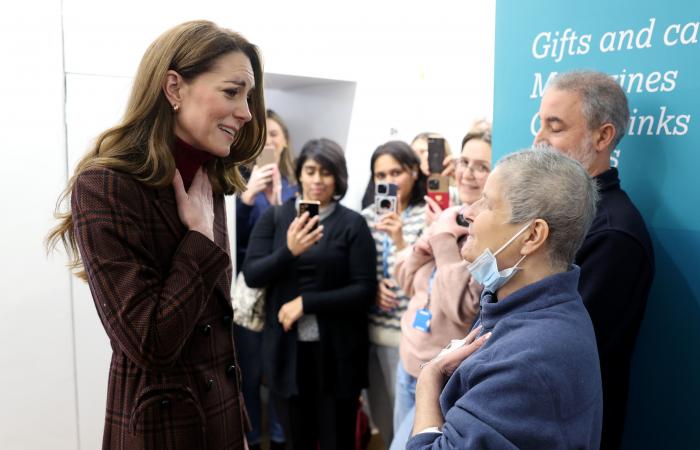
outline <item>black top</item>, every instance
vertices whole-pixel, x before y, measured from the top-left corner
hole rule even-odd
[[[599,185],[601,196],[596,217],[574,262],[581,267],[579,290],[594,325],[599,353],[604,394],[603,434],[600,449],[619,449],[624,425],[630,365],[635,343],[644,313],[655,270],[652,244],[642,216],[621,188],[617,169],[613,168],[595,177]]]
[[[301,294],[305,314],[315,314],[319,325],[323,380],[323,391],[341,397],[351,397],[367,384],[368,339],[367,326],[367,312],[376,295],[376,253],[374,241],[366,222],[361,215],[339,204],[323,222],[324,228],[322,239],[300,256],[294,258],[286,244],[287,229],[296,215],[295,199],[291,199],[280,206],[276,217],[273,208],[268,209],[256,224],[251,235],[243,269],[246,281],[252,287],[266,287],[266,321],[263,333],[263,369],[271,390],[284,398],[297,394],[296,367],[297,330],[295,326],[286,334],[277,318],[281,306]]]

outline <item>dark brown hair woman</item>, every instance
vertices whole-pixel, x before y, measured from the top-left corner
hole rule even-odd
[[[122,123],[101,133],[91,151],[81,160],[62,198],[70,203],[70,211],[58,214],[61,223],[48,236],[49,249],[62,240],[70,252],[71,265],[89,284],[95,304],[113,350],[110,370],[103,449],[244,449],[245,414],[240,393],[240,380],[232,337],[230,296],[231,268],[223,195],[244,187],[237,165],[253,160],[264,146],[266,130],[260,57],[257,48],[240,35],[206,21],[192,21],[171,28],[150,45],[140,64]]]

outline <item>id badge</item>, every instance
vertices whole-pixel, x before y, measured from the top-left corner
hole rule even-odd
[[[414,328],[427,333],[430,332],[430,322],[432,315],[428,309],[422,308],[424,309],[419,309],[416,314],[412,327]]]

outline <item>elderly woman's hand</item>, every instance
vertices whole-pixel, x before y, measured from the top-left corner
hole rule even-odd
[[[177,169],[172,183],[174,188],[178,214],[181,221],[189,230],[197,231],[204,235],[212,241],[214,241],[213,225],[214,221],[214,212],[212,188],[208,177],[205,171],[200,167],[195,174],[194,178],[189,189],[186,192],[181,175]]]
[[[477,339],[476,337],[483,327],[479,326],[472,330],[462,342],[456,345],[453,341],[450,348],[445,349],[429,362],[423,365],[418,380],[419,384],[422,378],[424,383],[428,383],[432,384],[439,383],[441,388],[445,383],[463,361],[475,352],[491,337],[491,332],[487,333]]]
[[[320,220],[318,215],[309,220],[309,213],[305,212],[300,216],[295,218],[288,228],[287,235],[287,246],[291,253],[296,257],[308,250],[311,246],[323,237],[323,224],[314,229],[313,228]]]
[[[476,338],[482,327],[477,327],[466,337],[461,346],[454,346],[452,350],[445,351],[423,366],[419,375],[416,385],[416,408],[413,431],[413,435],[430,427],[442,427],[444,420],[440,406],[439,399],[442,390],[447,380],[462,362],[480,348],[490,338],[490,332],[478,338]]]

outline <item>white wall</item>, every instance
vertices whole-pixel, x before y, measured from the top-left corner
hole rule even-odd
[[[0,449],[98,449],[102,433],[109,348],[86,286],[68,276],[61,253],[46,259],[41,242],[51,224],[52,207],[77,159],[100,131],[119,120],[138,61],[148,44],[168,27],[193,18],[208,18],[242,33],[262,48],[267,72],[356,82],[349,123],[328,131],[333,135],[346,130],[346,151],[350,175],[350,190],[344,203],[357,208],[368,176],[368,157],[377,145],[391,139],[409,139],[419,131],[441,131],[456,148],[472,119],[492,114],[495,0],[479,2],[414,2],[384,1],[365,5],[349,2],[339,5],[321,1],[265,2],[130,0],[107,2],[80,0],[19,1],[0,5],[0,52],[3,56],[0,84],[4,98],[0,110],[0,141],[3,145],[0,181],[5,205],[0,223],[0,249],[4,257],[0,283]],[[310,134],[335,125],[319,123],[308,126]]]
[[[71,285],[61,254],[47,259],[43,246],[43,239],[52,223],[53,205],[66,180],[62,51],[61,41],[60,0],[38,1],[29,0],[0,6],[0,53],[2,60],[0,74],[0,142],[2,146],[0,169],[0,190],[2,197],[2,217],[0,228],[0,251],[3,259],[0,280],[0,445],[3,450],[59,448],[74,449],[78,447],[71,304]]]

